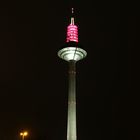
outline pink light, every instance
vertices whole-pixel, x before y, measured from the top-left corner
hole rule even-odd
[[[74,18],[71,18],[71,23],[67,28],[67,38],[66,42],[75,41],[73,42],[78,42],[78,28],[75,24],[74,26]]]

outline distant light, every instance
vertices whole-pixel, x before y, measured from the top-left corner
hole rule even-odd
[[[21,131],[20,136],[27,136],[28,134],[28,132],[26,131],[22,132]]]
[[[27,136],[28,134],[28,132],[24,132],[24,136]]]
[[[20,135],[22,136],[23,134],[21,131]]]

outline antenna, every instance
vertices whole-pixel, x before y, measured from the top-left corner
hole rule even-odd
[[[74,20],[74,15],[73,17],[74,12],[74,8],[72,8],[71,11],[72,12],[71,21],[70,25],[67,27],[67,38],[66,42],[75,41],[73,42],[78,42],[78,27],[75,25]]]
[[[72,10],[72,14],[74,14],[74,8],[70,9]]]
[[[71,24],[74,25],[74,8],[72,8],[71,11],[72,15],[71,20]]]

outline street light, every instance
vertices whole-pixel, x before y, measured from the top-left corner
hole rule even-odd
[[[22,132],[21,131],[20,135],[22,138],[22,140],[26,139],[23,137],[26,137],[28,134],[28,132],[26,131]]]

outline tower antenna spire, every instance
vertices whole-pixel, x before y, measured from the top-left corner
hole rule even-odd
[[[71,24],[74,25],[74,8],[71,9],[72,15],[71,20]]]
[[[72,14],[74,14],[74,8],[70,9],[72,10]]]

